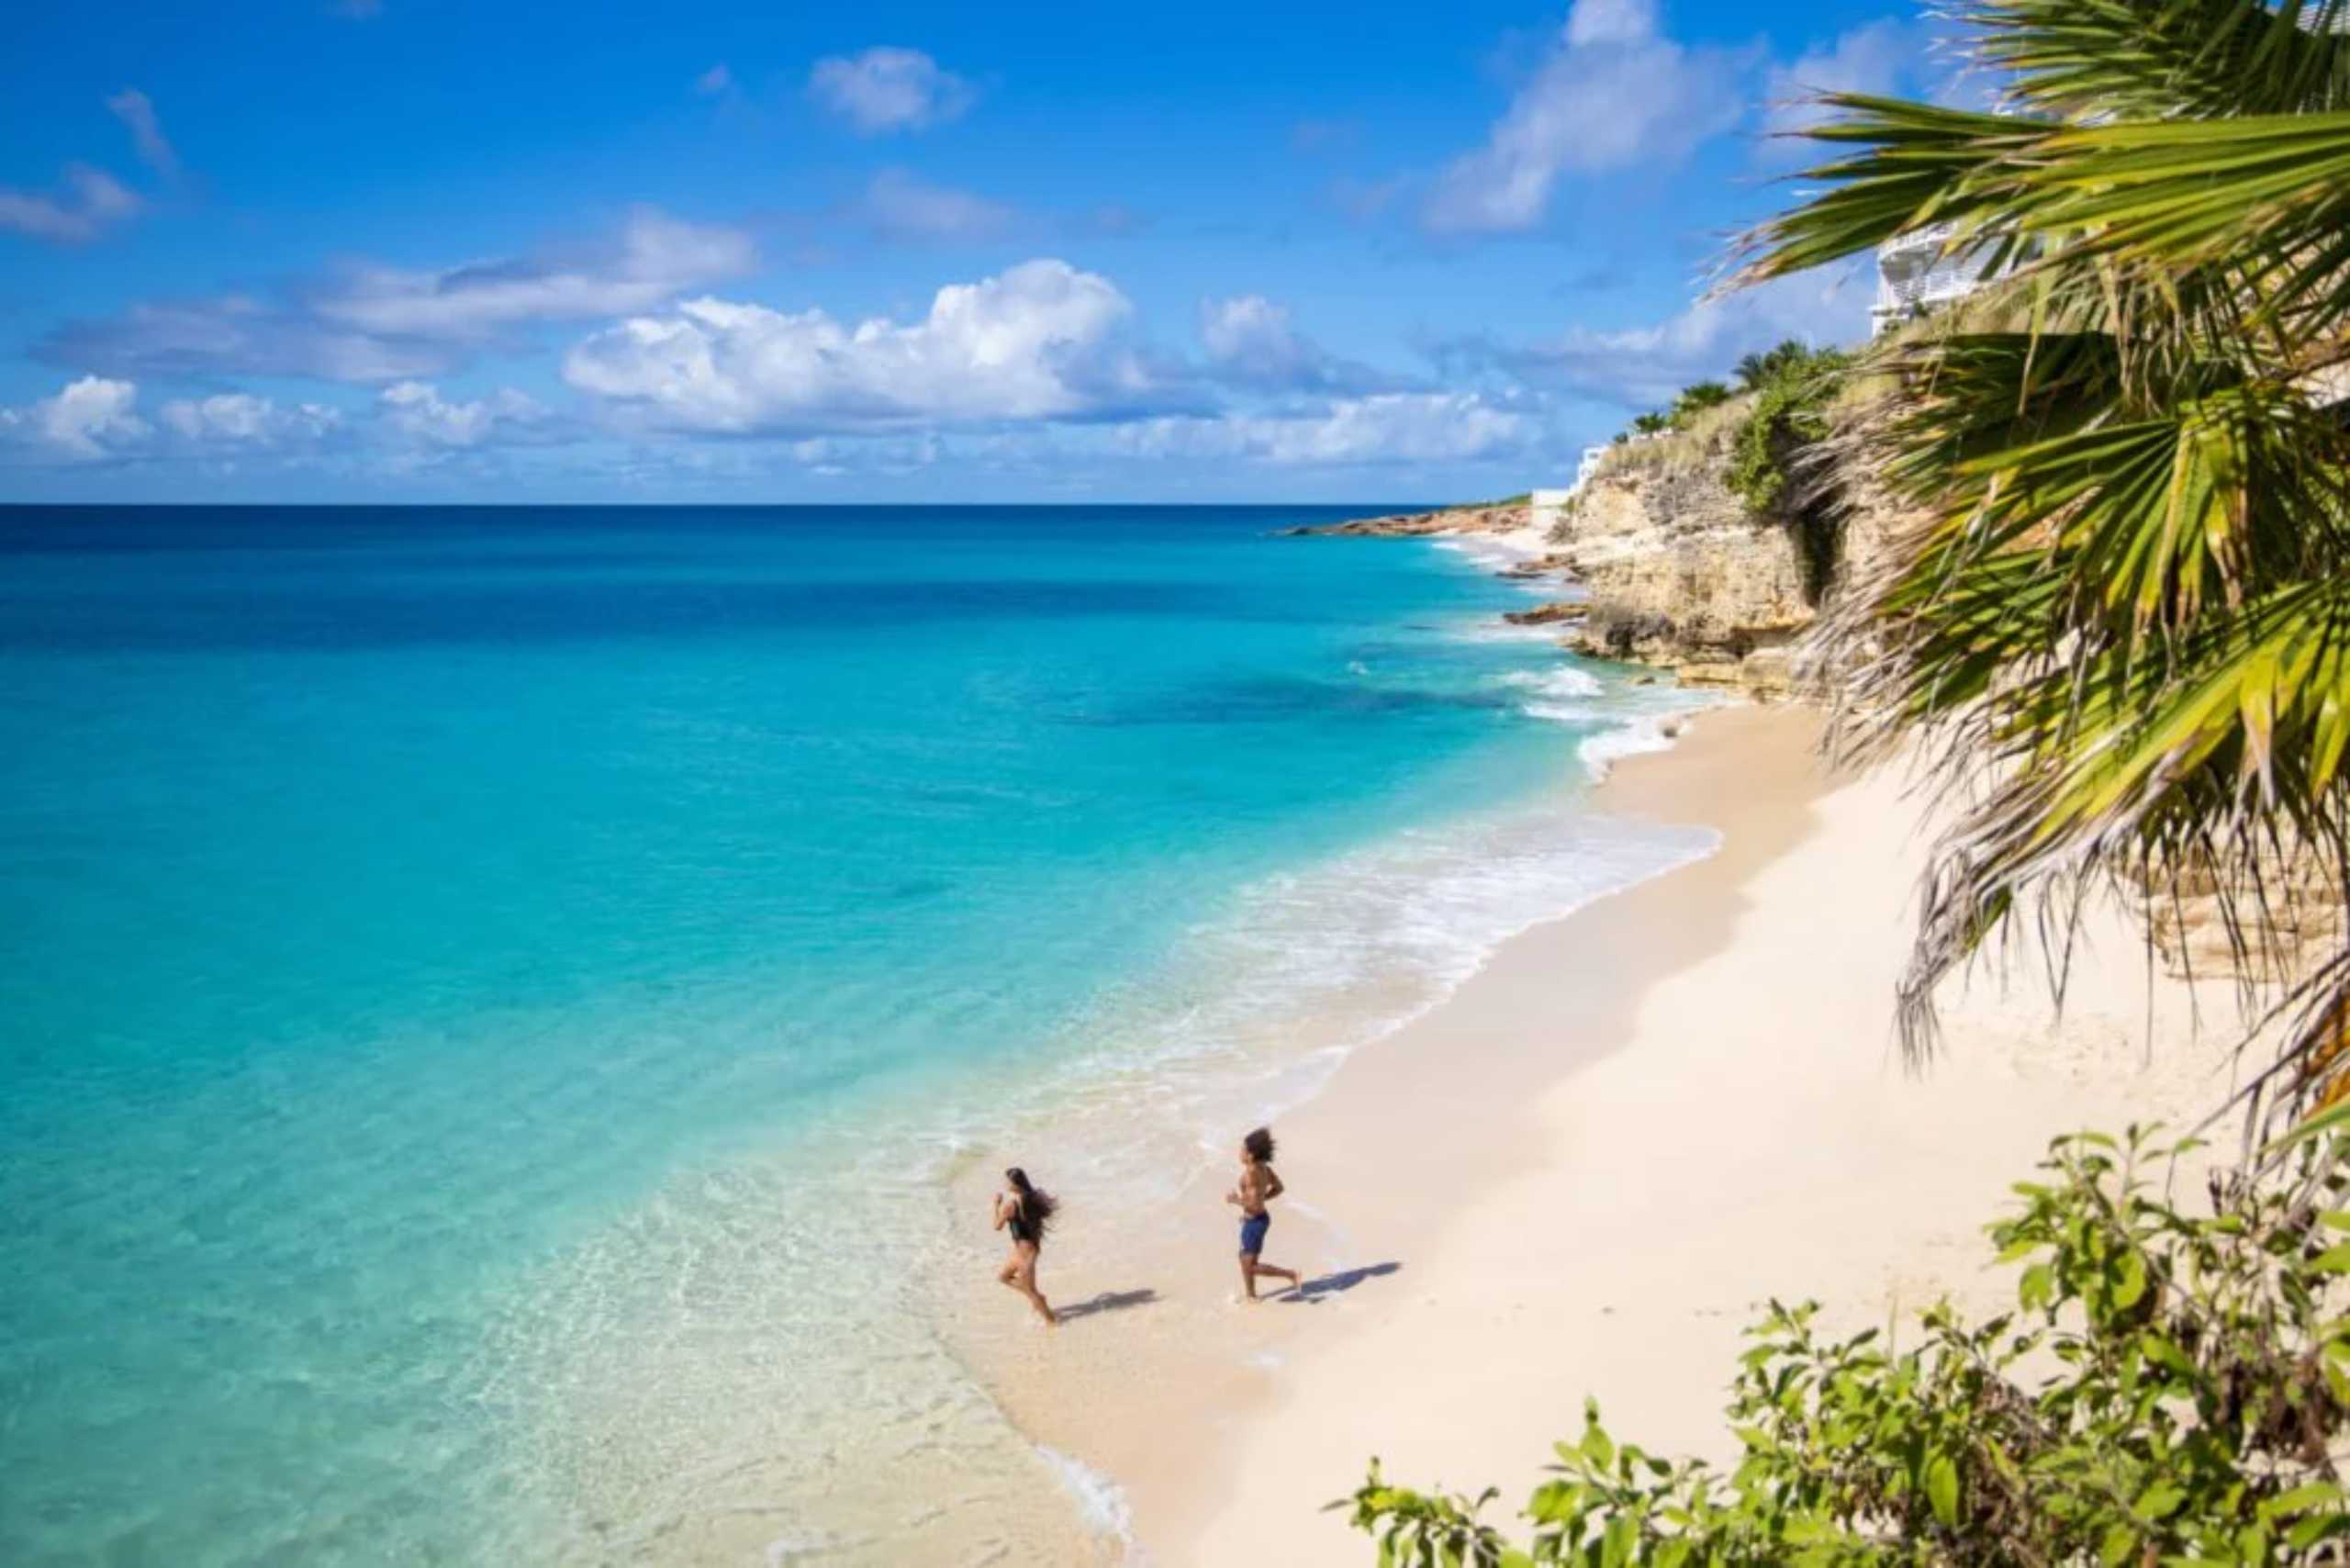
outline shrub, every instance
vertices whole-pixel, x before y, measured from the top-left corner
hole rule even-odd
[[[1825,437],[1829,431],[1828,410],[1839,389],[1841,374],[1850,362],[1839,350],[1807,351],[1800,359],[1780,361],[1774,373],[1761,384],[1747,420],[1737,434],[1727,484],[1754,513],[1774,512],[1782,499],[1792,462],[1802,449]]]
[[[1494,1496],[1432,1495],[1389,1484],[1373,1461],[1367,1483],[1339,1506],[1380,1543],[1381,1563],[1513,1568],[1522,1565],[1942,1564],[2195,1564],[2350,1562],[2350,1506],[2328,1450],[2350,1423],[2350,1323],[2340,1298],[2350,1251],[2338,1148],[2305,1146],[2286,1177],[2257,1186],[2213,1183],[2212,1214],[2194,1218],[2156,1195],[2139,1173],[2155,1149],[2134,1129],[2126,1144],[2091,1134],[2053,1145],[2047,1182],[2019,1184],[2021,1210],[1992,1229],[2003,1263],[2022,1263],[2014,1311],[1973,1327],[1946,1306],[1927,1315],[1919,1346],[1896,1352],[1873,1331],[1840,1339],[1818,1334],[1816,1304],[1773,1307],[1751,1335],[1728,1415],[1743,1456],[1728,1474],[1696,1461],[1666,1461],[1613,1439],[1588,1405],[1584,1429],[1527,1505],[1533,1540],[1521,1547],[1478,1517]]]

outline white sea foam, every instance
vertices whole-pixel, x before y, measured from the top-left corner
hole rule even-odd
[[[1543,554],[1548,543],[1531,531],[1522,530],[1505,533],[1467,533],[1438,537],[1434,542],[1438,548],[1448,553],[1466,555],[1481,565],[1500,569],[1535,558]]]
[[[1069,1455],[1040,1444],[1035,1450],[1050,1472],[1076,1503],[1080,1517],[1092,1533],[1127,1547],[1126,1562],[1133,1563],[1142,1561],[1133,1552],[1132,1507],[1125,1491],[1108,1476]]]
[[[1602,695],[1604,689],[1600,679],[1588,670],[1571,665],[1562,664],[1555,667],[1539,671],[1511,671],[1498,678],[1502,685],[1539,693],[1550,698],[1589,698]]]

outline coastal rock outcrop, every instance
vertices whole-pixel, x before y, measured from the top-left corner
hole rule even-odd
[[[1407,537],[1516,532],[1529,526],[1529,510],[1524,500],[1463,506],[1416,513],[1397,514],[1325,524],[1292,527],[1281,532],[1297,536]]]
[[[1730,486],[1733,443],[1744,406],[1732,404],[1690,431],[1616,447],[1541,532],[1528,498],[1287,529],[1292,534],[1336,536],[1516,535],[1527,557],[1502,569],[1513,580],[1565,579],[1556,599],[1505,616],[1516,625],[1559,627],[1562,646],[1586,655],[1651,665],[1673,672],[1683,684],[1740,689],[1763,698],[1793,695],[1806,676],[1796,654],[1803,635],[1842,586],[1880,560],[1898,520],[1888,498],[1864,476],[1821,475],[1774,511],[1756,511]]]
[[[1592,655],[1670,666],[1688,683],[1747,688],[1765,695],[1785,693],[1792,683],[1789,644],[1814,618],[1817,607],[1807,588],[1807,566],[1793,529],[1776,520],[1753,516],[1726,485],[1723,463],[1705,457],[1684,467],[1622,460],[1592,477],[1567,510],[1552,537],[1589,599],[1569,645]]]

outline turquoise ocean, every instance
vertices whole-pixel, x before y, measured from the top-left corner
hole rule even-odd
[[[1279,1109],[1342,1051],[1433,1002],[1511,933],[1707,850],[1707,836],[1593,817],[1579,796],[1607,755],[1650,745],[1678,699],[1499,622],[1527,595],[1483,555],[1424,541],[1292,540],[1279,530],[1385,508],[0,509],[0,1562],[26,1564],[680,1562],[756,1545],[749,1560],[1010,1561],[989,1501],[1031,1490],[1035,1459],[923,1325],[917,1281],[946,1234],[938,1197],[960,1151],[1004,1120],[1117,1083],[1173,1124]],[[923,1534],[954,1509],[951,1555]]]

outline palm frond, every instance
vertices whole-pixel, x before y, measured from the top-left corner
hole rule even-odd
[[[2009,77],[2009,99],[2030,111],[2066,118],[2112,115],[2135,119],[2320,112],[2350,106],[2350,44],[2335,31],[2350,10],[2344,0],[2290,1],[2274,9],[2255,0],[1976,0],[1957,14],[1980,40],[1975,52],[1984,64]]]

